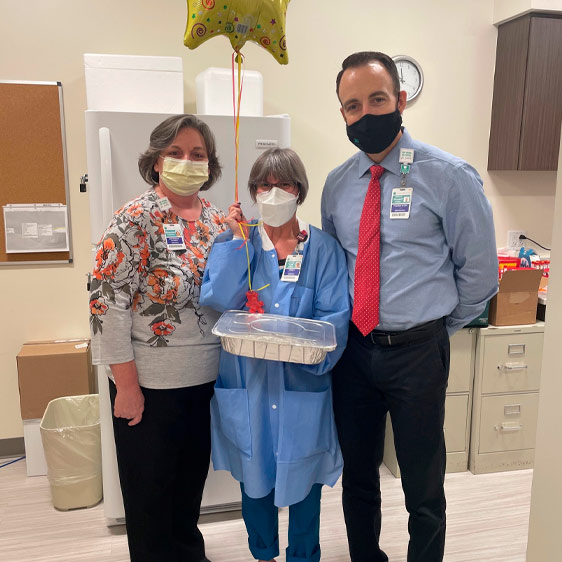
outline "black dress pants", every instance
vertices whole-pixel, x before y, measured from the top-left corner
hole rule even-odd
[[[128,540],[131,562],[199,562],[205,558],[204,539],[197,526],[203,490],[208,471],[210,455],[210,400],[213,394],[214,382],[186,388],[158,390],[142,388],[145,399],[145,408],[141,422],[133,427],[128,425],[129,420],[113,417],[113,422],[119,474],[124,503]],[[110,379],[110,395],[113,410],[117,388]]]
[[[404,332],[384,333],[373,332],[365,337],[351,323],[347,348],[333,371],[333,395],[336,425],[344,460],[342,501],[352,562],[385,562],[389,559],[379,546],[381,523],[381,500],[379,470],[383,457],[386,413],[390,412],[393,428],[397,459],[400,467],[406,506],[409,513],[409,533],[408,562],[442,562],[445,539],[445,497],[443,488],[446,458],[443,430],[445,399],[449,368],[449,340],[444,321],[441,319]]]

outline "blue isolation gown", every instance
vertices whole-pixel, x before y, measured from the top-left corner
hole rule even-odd
[[[219,374],[211,404],[212,422],[212,459],[215,470],[227,470],[239,481],[244,483],[245,494],[254,498],[264,497],[275,488],[275,506],[294,505],[306,497],[315,483],[333,486],[341,474],[342,462],[332,409],[331,370],[341,355],[346,344],[350,311],[345,254],[335,239],[315,227],[310,227],[308,239],[304,245],[301,272],[297,283],[280,281],[277,253],[262,227],[252,227],[248,244],[253,288],[271,284],[259,292],[266,313],[332,322],[336,329],[337,347],[317,366],[243,357],[221,351]],[[232,232],[225,232],[216,239],[208,259],[201,290],[200,303],[221,311],[244,308],[248,286],[248,262],[242,240],[232,238]]]

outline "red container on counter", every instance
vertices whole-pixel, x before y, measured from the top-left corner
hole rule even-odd
[[[500,281],[505,270],[518,269],[520,266],[520,258],[516,257],[498,256],[498,261],[499,265],[498,272],[498,277]]]

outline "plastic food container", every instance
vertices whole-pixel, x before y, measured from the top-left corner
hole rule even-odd
[[[316,364],[321,362],[329,351],[333,351],[336,347],[335,327],[330,323],[322,321],[268,314],[260,314],[231,310],[224,312],[212,330],[213,334],[220,336],[223,349],[232,354],[255,358],[306,364]]]

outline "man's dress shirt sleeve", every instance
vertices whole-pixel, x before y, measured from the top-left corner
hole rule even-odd
[[[481,179],[476,171],[466,163],[462,163],[457,168],[453,178],[452,186],[443,202],[443,227],[446,239],[449,245],[459,299],[459,303],[447,318],[447,328],[450,335],[482,313],[488,300],[494,296],[498,289],[498,262],[491,206],[484,194]]]

